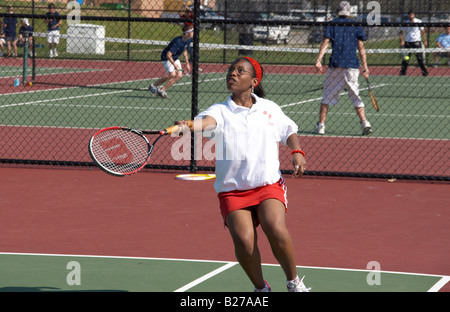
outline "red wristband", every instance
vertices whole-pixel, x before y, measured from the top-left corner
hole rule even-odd
[[[301,150],[297,149],[296,150],[292,150],[291,153],[292,156],[294,153],[299,153],[303,155],[304,156],[305,156],[305,152]]]

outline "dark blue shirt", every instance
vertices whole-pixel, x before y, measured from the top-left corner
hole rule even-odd
[[[17,18],[13,17],[5,17],[3,23],[3,30],[6,38],[7,37],[16,37],[17,35],[16,28],[17,22],[18,24]]]
[[[177,60],[184,50],[186,50],[189,46],[192,40],[190,39],[183,41],[182,36],[180,36],[173,39],[166,48],[162,51],[161,56],[161,60],[166,62],[167,58],[167,52],[171,51],[173,60]]]
[[[55,11],[53,14],[49,12],[46,13],[45,16],[47,20],[50,20],[47,27],[48,31],[57,30],[59,30],[59,26],[55,28],[51,28],[55,25],[58,24],[59,20],[61,20],[61,18],[58,12]]]
[[[362,27],[358,26],[327,26],[325,30],[324,37],[329,38],[332,45],[332,53],[330,58],[329,67],[350,68],[359,68],[359,60],[357,56],[358,41],[366,41],[367,39]],[[342,17],[338,17],[332,21],[335,22],[353,22],[354,20]]]
[[[19,30],[19,34],[25,37],[25,33],[26,35],[27,33],[30,38],[33,34],[33,27],[31,26],[21,26],[21,28]]]

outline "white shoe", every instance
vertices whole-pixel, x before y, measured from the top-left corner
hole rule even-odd
[[[324,135],[325,133],[325,125],[321,126],[319,126],[319,122],[315,127],[314,129],[314,133],[317,134]]]
[[[362,135],[369,135],[373,132],[372,131],[370,123],[366,120],[362,122],[361,123],[362,131]]]
[[[53,58],[53,52],[54,51],[50,50],[50,58]]]
[[[301,279],[300,280],[298,276],[292,281],[288,281],[287,284],[287,288],[289,292],[310,292],[311,288],[307,288],[304,284],[303,281],[304,277]]]
[[[151,84],[148,89],[149,89],[149,90],[153,95],[157,95],[158,89],[158,87],[157,87],[152,84]]]
[[[164,90],[158,89],[157,94],[159,96],[163,98],[167,98],[168,96],[166,92]]]
[[[56,49],[54,49],[54,54],[53,52],[54,56],[54,57],[58,57],[58,54]]]

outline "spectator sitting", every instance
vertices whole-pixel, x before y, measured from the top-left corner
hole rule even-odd
[[[28,37],[29,49],[29,53],[30,57],[32,57],[34,37],[33,39],[33,27],[29,25],[29,22],[27,18],[23,18],[21,22],[21,26],[19,30],[19,34],[18,41],[17,45],[20,47],[24,46],[24,45],[26,41],[26,37]]]
[[[445,32],[438,36],[437,40],[436,41],[437,48],[441,48],[448,49],[449,51],[447,52],[437,52],[433,53],[435,63],[433,67],[437,67],[439,63],[439,57],[445,58],[446,57],[448,59],[447,64],[450,66],[450,26],[446,26],[445,28]]]

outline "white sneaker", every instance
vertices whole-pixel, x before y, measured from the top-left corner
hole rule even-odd
[[[325,133],[325,125],[321,126],[320,127],[318,122],[314,129],[314,133],[317,134],[324,135]]]
[[[150,92],[154,95],[156,95],[159,89],[157,88],[159,87],[157,87],[152,84],[151,84],[148,89],[149,89]]]
[[[53,58],[53,50],[50,50],[50,58]]]
[[[161,97],[163,98],[167,98],[168,97],[167,93],[163,90],[159,89],[158,90],[157,94]]]
[[[287,288],[289,292],[310,292],[311,288],[307,288],[304,284],[303,281],[304,277],[301,279],[300,280],[298,276],[292,281],[288,281],[287,284]]]
[[[268,281],[264,281],[265,285],[264,288],[260,289],[256,288],[254,288],[254,292],[271,292],[271,289],[268,283],[266,282]]]
[[[54,54],[53,52],[54,56],[54,57],[58,57],[58,54],[56,49],[54,49]]]
[[[373,132],[372,131],[370,123],[366,120],[362,122],[361,123],[362,131],[362,135],[369,135]]]

